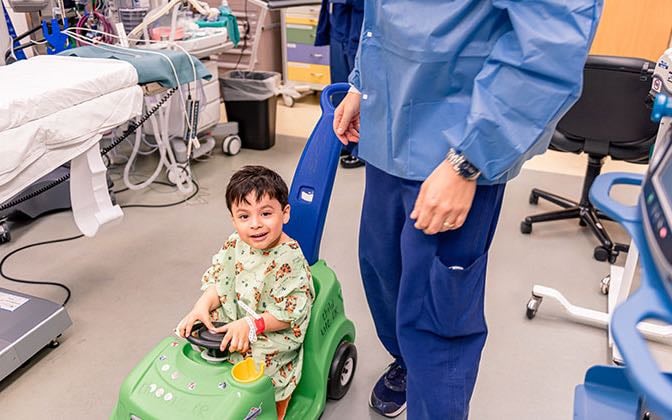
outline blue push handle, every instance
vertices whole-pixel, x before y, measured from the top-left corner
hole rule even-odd
[[[658,415],[666,419],[672,418],[672,380],[661,372],[644,339],[637,330],[637,324],[649,318],[653,318],[672,323],[672,314],[656,292],[643,278],[643,283],[636,293],[630,296],[627,301],[617,307],[612,318],[610,328],[627,365],[626,374],[631,382],[646,395],[647,405]]]
[[[333,96],[347,92],[349,88],[348,83],[339,83],[328,86],[323,90],[320,100],[322,115],[314,129],[305,146],[294,175],[289,193],[289,203],[291,207],[291,215],[289,223],[285,227],[285,232],[299,243],[304,255],[311,266],[319,259],[319,250],[327,212],[342,146],[333,130],[333,123],[334,107],[332,101]]]
[[[335,83],[330,85],[329,85],[323,89],[320,99],[320,103],[323,116],[333,117],[334,112],[335,108],[331,100],[332,96],[336,94],[346,93],[350,87],[348,83]]]
[[[629,173],[615,172],[603,174],[597,177],[591,188],[589,196],[591,203],[602,211],[615,221],[623,225],[629,232],[632,237],[634,228],[633,224],[639,223],[641,219],[639,205],[628,206],[613,200],[610,196],[611,189],[617,185],[641,185],[644,179],[643,175]]]
[[[335,83],[324,88],[320,100],[322,114],[328,118],[333,122],[333,117],[335,108],[331,99],[334,95],[342,94],[349,91],[350,87],[349,83]],[[357,156],[358,143],[350,143],[344,147],[352,156]]]

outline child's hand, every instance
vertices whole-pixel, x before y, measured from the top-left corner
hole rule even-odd
[[[249,348],[249,336],[250,328],[245,319],[239,319],[213,330],[219,333],[226,333],[220,345],[220,350],[224,351],[228,343],[230,352],[238,351],[241,353],[245,353]]]
[[[184,338],[190,335],[194,324],[198,321],[202,322],[209,330],[216,330],[210,318],[210,314],[207,307],[201,307],[200,305],[196,305],[178,324],[176,331],[178,335]]]

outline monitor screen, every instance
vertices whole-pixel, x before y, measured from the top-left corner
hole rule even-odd
[[[668,291],[672,294],[672,141],[657,145],[656,161],[650,168],[650,172],[644,185],[642,198],[644,222],[643,226],[645,230],[649,249],[659,272],[663,278],[667,280]]]
[[[665,198],[661,197],[668,205],[668,210],[672,203],[672,160],[668,156],[662,167],[658,171],[659,184],[661,188],[659,192]],[[668,220],[670,215],[668,213]]]

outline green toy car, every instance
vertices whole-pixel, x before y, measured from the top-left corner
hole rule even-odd
[[[304,149],[290,191],[292,218],[286,229],[287,233],[299,242],[309,263],[316,294],[305,339],[302,377],[291,398],[285,418],[289,420],[318,419],[324,410],[327,398],[338,400],[346,394],[351,384],[357,361],[354,324],[345,315],[341,288],[335,274],[318,255],[320,241],[340,151],[340,143],[335,139],[332,128],[333,110],[331,95],[347,91],[348,84],[331,85],[323,91],[322,102],[323,116]],[[225,360],[226,353],[220,352],[221,335],[211,333],[201,325],[186,339],[171,337],[165,339],[140,362],[123,382],[111,420],[187,419],[250,420],[277,419],[274,391],[270,378],[263,374],[263,365],[256,366],[251,358],[234,365]]]
[[[235,366],[226,361],[214,361],[218,355],[211,349],[203,350],[184,339],[168,337],[148,354],[126,379],[121,388],[119,400],[111,417],[116,420],[183,419],[277,419],[273,389],[270,378],[261,374],[249,358]],[[310,322],[304,343],[304,363],[301,380],[291,398],[285,419],[318,419],[324,409],[327,398],[340,399],[346,394],[352,381],[357,359],[354,324],[345,316],[341,289],[333,271],[321,260],[311,267],[316,296],[312,309]],[[217,349],[220,342],[214,342]]]

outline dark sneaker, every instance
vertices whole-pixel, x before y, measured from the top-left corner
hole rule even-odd
[[[374,387],[371,394],[369,402],[370,407],[378,413],[386,417],[395,417],[402,413],[406,408],[406,380],[407,374],[406,369],[395,361],[387,368]]]
[[[348,154],[349,155],[342,156],[340,159],[340,163],[342,167],[347,169],[360,167],[365,165],[364,161],[363,161],[356,157]]]

